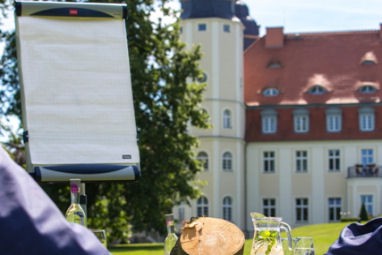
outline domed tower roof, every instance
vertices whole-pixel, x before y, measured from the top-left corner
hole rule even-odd
[[[214,17],[228,19],[233,19],[235,16],[234,5],[235,7],[235,0],[180,0],[182,9],[181,19],[203,18],[207,18]]]
[[[259,26],[254,19],[249,16],[249,11],[248,7],[244,2],[240,0],[236,0],[235,7],[235,14],[241,21],[245,28],[244,33],[244,49],[245,49],[257,39],[259,35]]]

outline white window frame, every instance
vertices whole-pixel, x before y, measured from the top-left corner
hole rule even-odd
[[[223,199],[223,216],[222,214],[223,218],[224,219],[228,221],[232,221],[232,197],[228,196],[225,196]]]
[[[327,132],[340,132],[342,129],[342,114],[340,109],[330,109],[326,111],[326,124]]]
[[[209,169],[209,162],[208,153],[204,151],[200,151],[197,156],[197,160],[198,160],[202,163],[204,171],[208,171]]]
[[[341,151],[338,149],[329,149],[328,152],[328,168],[329,172],[339,172],[341,168]]]
[[[296,150],[295,153],[296,171],[298,173],[307,173],[308,171],[308,151],[306,150]]]
[[[222,167],[223,171],[225,171],[229,172],[233,170],[232,165],[233,167],[233,156],[231,152],[227,151],[223,153],[222,158]]]
[[[232,115],[230,110],[229,109],[225,109],[223,112],[223,128],[226,129],[232,129]]]
[[[360,196],[361,204],[362,205],[364,203],[369,216],[375,215],[374,214],[374,196],[371,194],[363,194]]]
[[[263,151],[263,161],[262,159],[263,167],[263,172],[266,173],[275,173],[275,164],[276,160],[275,155],[275,151],[270,151],[270,150],[268,151]]]
[[[309,220],[309,199],[305,197],[300,197],[302,198],[296,198],[295,200],[296,218],[296,222],[300,222],[298,223],[304,222],[308,222]]]
[[[276,215],[276,199],[274,198],[263,198],[262,203],[263,210],[263,214],[268,217],[275,217]]]
[[[277,129],[277,114],[275,110],[265,110],[261,112],[262,131],[265,134],[271,134],[276,133]]]
[[[203,196],[201,196],[197,201],[197,216],[200,217],[205,216],[207,217],[209,212],[209,208],[208,201],[207,197]]]
[[[342,207],[342,199],[339,197],[332,197],[328,198],[328,220],[332,222],[335,221],[339,221],[341,220],[341,216],[340,214]]]
[[[374,131],[375,127],[375,114],[373,109],[368,107],[364,107],[366,108],[361,108],[359,111],[359,125],[360,131],[365,132],[369,132]]]
[[[374,164],[375,162],[374,154],[374,150],[371,148],[363,148],[365,149],[361,149],[361,162],[363,166],[365,166],[369,164]]]
[[[309,130],[309,114],[307,110],[303,109],[297,109],[299,110],[295,110],[293,114],[294,114],[293,118],[294,126],[294,131],[297,133],[307,133]]]

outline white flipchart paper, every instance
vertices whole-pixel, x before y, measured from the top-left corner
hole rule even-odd
[[[24,124],[29,136],[29,140],[27,144],[31,165],[66,164],[130,163],[134,164],[139,163],[139,155],[136,137],[136,126],[134,112],[125,24],[123,19],[22,16],[16,18],[18,42],[18,52],[21,70]]]

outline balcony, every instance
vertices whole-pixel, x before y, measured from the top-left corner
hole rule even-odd
[[[371,164],[365,165],[357,164],[354,166],[348,167],[348,178],[369,177],[382,177],[382,171],[381,167],[376,165],[377,164]]]

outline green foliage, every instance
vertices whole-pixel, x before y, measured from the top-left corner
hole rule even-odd
[[[255,249],[258,250],[258,249],[262,249],[263,246],[266,246],[265,255],[269,255],[271,252],[274,245],[275,247],[279,232],[277,231],[263,230],[258,232],[255,239],[256,243]]]
[[[207,128],[207,113],[200,107],[204,85],[195,82],[202,73],[197,66],[201,56],[199,47],[187,51],[184,44],[179,40],[179,30],[178,13],[168,7],[169,0],[158,1],[146,0],[126,0],[128,11],[126,24],[127,28],[135,112],[141,161],[142,178],[138,181],[126,183],[107,183],[87,184],[89,226],[93,228],[106,228],[111,241],[126,241],[129,223],[133,225],[135,230],[154,230],[165,233],[164,214],[169,212],[174,205],[198,196],[198,184],[194,180],[195,174],[201,169],[201,165],[195,158],[193,151],[198,141],[187,132],[190,125],[201,128]],[[1,77],[2,85],[0,97],[3,113],[21,115],[14,30],[7,33],[0,33],[6,41],[6,49],[1,59]],[[69,193],[66,184],[43,184],[44,188],[64,213],[68,205]],[[175,21],[170,24],[153,20],[152,15],[154,10]],[[4,10],[4,5],[0,6]]]

